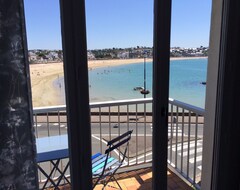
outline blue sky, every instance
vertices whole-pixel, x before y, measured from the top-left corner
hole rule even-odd
[[[140,46],[152,46],[153,42],[153,0],[86,0],[87,41],[88,49],[115,48],[122,48]],[[210,21],[211,13],[211,0],[172,0],[172,21],[171,46],[190,47],[208,46],[209,40]],[[62,49],[61,40],[60,15],[59,2],[58,0],[24,0],[25,6],[26,26],[27,30],[28,44],[28,49]]]

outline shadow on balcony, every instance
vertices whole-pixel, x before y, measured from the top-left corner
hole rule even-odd
[[[152,188],[152,170],[151,168],[147,168],[145,169],[141,169],[122,173],[114,175],[123,189],[124,190],[151,190]],[[186,183],[180,178],[175,174],[169,170],[168,173],[168,190],[192,190],[193,188]],[[117,186],[116,182],[110,182],[106,188],[104,189],[109,190],[115,190]],[[64,186],[60,186],[59,189],[62,190],[71,190],[71,189],[70,185],[66,185]],[[103,186],[101,185],[97,185],[94,190],[101,190]],[[51,190],[53,189],[48,189]]]

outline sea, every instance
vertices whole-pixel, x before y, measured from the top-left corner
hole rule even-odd
[[[94,102],[111,101],[117,100],[132,99],[143,98],[143,95],[138,91],[134,90],[135,87],[144,87],[144,59],[143,62],[138,63],[107,67],[96,68],[89,71],[89,86],[90,102]],[[208,58],[203,58],[199,59],[171,60],[170,64],[169,97],[198,107],[205,108],[205,99],[206,85],[202,84],[202,82],[206,82],[207,66]],[[152,88],[153,66],[152,62],[146,62],[146,89],[151,92],[145,97],[152,97]],[[64,82],[63,78],[59,78],[54,81],[54,85],[60,90],[62,95],[63,103],[65,103]]]

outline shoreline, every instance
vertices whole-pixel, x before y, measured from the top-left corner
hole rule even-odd
[[[133,59],[118,59],[100,60],[89,60],[88,63],[88,69],[93,69],[103,67],[109,67],[122,65],[129,64],[139,63],[143,63],[143,58],[137,58]],[[207,57],[171,57],[170,60],[184,60],[201,59],[207,59]],[[146,62],[149,62],[153,60],[152,58],[146,58]]]
[[[60,92],[58,88],[57,89],[55,84],[54,86],[54,81],[58,78],[63,77],[63,62],[58,62],[54,63],[30,64],[30,75],[32,91],[32,101],[33,107],[54,106],[58,105],[62,105],[62,92]],[[143,58],[138,58],[140,59],[130,59],[108,60],[89,60],[88,63],[88,69],[90,70],[103,67],[111,67],[128,64],[139,63],[141,64],[143,62]],[[206,57],[181,57],[179,58],[172,58],[169,60],[180,60],[201,59],[208,58]],[[147,62],[152,61],[152,59],[147,58],[146,60]]]

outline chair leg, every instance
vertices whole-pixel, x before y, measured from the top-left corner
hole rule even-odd
[[[98,177],[98,178],[94,184],[93,183],[93,188],[91,189],[94,189],[96,185],[97,185],[100,180],[100,177]]]
[[[106,180],[106,183],[105,181],[103,189],[106,187],[104,186],[108,186],[107,185],[110,181],[112,178],[116,181],[117,184],[120,189],[121,190],[122,190],[121,186],[120,185],[114,176],[115,175],[115,171],[109,178],[110,179]]]
[[[113,177],[113,178],[116,182],[120,189],[122,190],[121,186],[120,185],[114,176]]]

